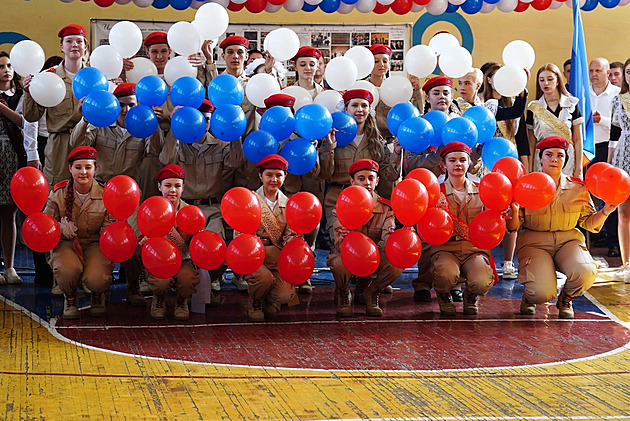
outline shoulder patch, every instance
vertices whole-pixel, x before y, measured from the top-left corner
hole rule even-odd
[[[583,180],[576,177],[569,177],[570,180],[574,182],[581,183],[579,184],[584,184],[584,181]]]
[[[392,206],[391,203],[391,201],[381,197],[377,198],[378,202],[382,203],[390,207]]]
[[[69,182],[69,180],[65,180],[58,183],[53,187],[53,191],[56,191],[67,186]]]

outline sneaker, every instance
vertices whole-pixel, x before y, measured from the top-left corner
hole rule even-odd
[[[516,270],[512,261],[506,261],[503,263],[502,270],[502,279],[507,280],[513,280],[517,279],[517,277]]]
[[[23,283],[21,278],[13,267],[5,269],[4,278],[8,284],[19,284]]]
[[[630,283],[630,263],[626,263],[621,267],[619,271],[615,273],[614,278],[625,283]]]
[[[234,274],[231,281],[238,291],[248,291],[249,285],[248,283],[242,275]],[[217,282],[219,289],[220,291],[220,284],[221,283]],[[214,290],[214,281],[212,286]]]

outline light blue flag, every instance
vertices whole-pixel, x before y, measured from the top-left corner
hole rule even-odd
[[[586,50],[584,34],[579,4],[578,0],[571,0],[572,3],[574,27],[571,60],[571,66],[569,86],[569,90],[575,97],[579,98],[579,104],[584,120],[582,127],[583,143],[583,152],[586,159],[591,162],[595,155],[593,112],[591,107],[589,77],[588,67],[589,65]]]

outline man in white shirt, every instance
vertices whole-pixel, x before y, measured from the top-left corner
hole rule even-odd
[[[610,71],[608,79],[612,84],[621,88],[623,77],[623,70],[624,64],[618,61],[610,63]]]
[[[589,77],[591,84],[590,95],[593,114],[596,155],[592,163],[599,162],[609,162],[609,153],[608,142],[610,137],[611,119],[611,104],[612,98],[620,92],[620,88],[609,82],[610,66],[608,60],[604,58],[596,58],[589,63]],[[615,257],[620,256],[617,232],[617,214],[615,210],[608,219],[604,226],[606,233],[606,245],[609,247],[608,256]]]

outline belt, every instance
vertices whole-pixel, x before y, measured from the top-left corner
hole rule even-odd
[[[350,186],[350,184],[331,183],[330,182],[330,186],[337,187],[344,189]]]
[[[218,199],[214,197],[211,198],[199,199],[185,200],[196,206],[203,205],[218,204],[220,203]]]

